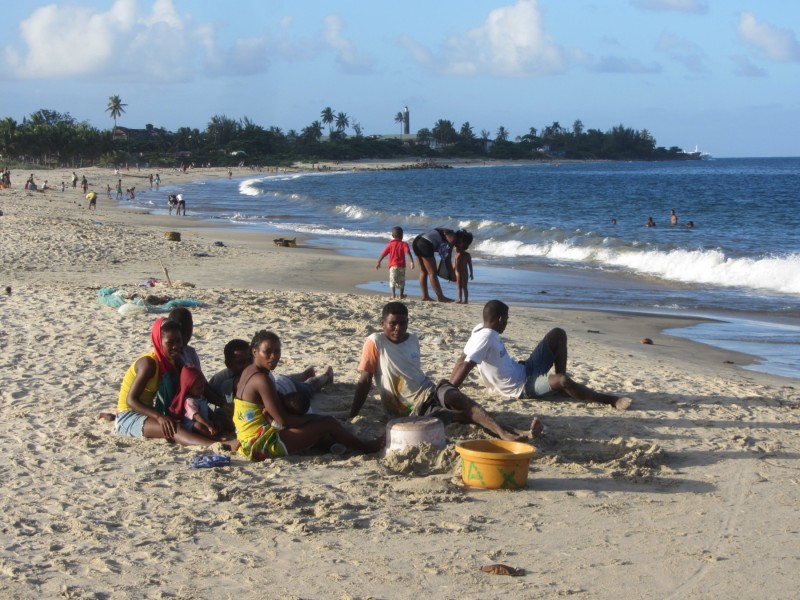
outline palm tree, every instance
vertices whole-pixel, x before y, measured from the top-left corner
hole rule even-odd
[[[114,128],[116,128],[116,119],[120,116],[125,112],[124,108],[128,104],[122,103],[121,99],[118,95],[114,95],[109,98],[109,102],[106,111],[110,113],[110,115],[114,121]]]
[[[442,146],[447,145],[455,141],[457,133],[451,120],[439,119],[432,130],[432,134],[435,140]]]
[[[403,112],[397,112],[395,116],[394,117],[394,122],[400,124],[401,131],[401,135],[403,134],[404,130],[404,117]]]
[[[322,136],[322,125],[319,121],[315,121],[307,127],[303,128],[301,135],[302,141],[311,142],[318,142]]]
[[[344,112],[339,112],[336,116],[335,124],[338,132],[343,133],[350,124],[349,117]]]
[[[504,126],[500,126],[497,131],[496,142],[504,142],[508,141],[509,134]]]
[[[325,107],[321,112],[321,119],[322,123],[328,125],[329,129],[329,135],[332,131],[332,125],[335,121],[334,113],[331,107]]]

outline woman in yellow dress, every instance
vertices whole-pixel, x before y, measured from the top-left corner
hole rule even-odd
[[[254,337],[251,343],[251,350],[254,360],[241,374],[234,399],[234,423],[240,445],[239,453],[254,461],[280,457],[309,448],[327,436],[346,446],[367,453],[376,452],[384,446],[383,437],[374,440],[364,441],[352,434],[334,417],[317,415],[296,415],[288,412],[279,399],[272,374],[281,357],[281,341],[275,333],[261,329]]]

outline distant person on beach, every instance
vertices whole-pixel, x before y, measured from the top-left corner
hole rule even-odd
[[[81,187],[84,194],[88,193],[88,181],[85,175],[83,175],[81,181]]]
[[[116,433],[123,436],[167,439],[183,445],[211,445],[215,441],[187,430],[170,416],[167,410],[178,390],[180,370],[183,366],[180,357],[183,346],[180,326],[176,321],[160,317],[154,322],[151,331],[152,350],[143,355],[132,364],[123,378],[118,400],[116,417],[108,413],[100,413],[99,418],[114,421]],[[235,449],[237,443],[228,444],[229,449]]]
[[[670,218],[670,222],[672,226],[676,226],[678,223],[678,218],[674,209],[671,209]]]
[[[352,434],[334,417],[317,415],[295,415],[288,411],[279,399],[272,372],[276,368],[281,356],[281,339],[273,332],[262,330],[255,334],[250,346],[253,361],[241,374],[234,400],[234,422],[240,447],[238,452],[252,461],[282,457],[307,449],[327,438],[332,438],[334,442],[367,453],[378,452],[384,445],[384,439],[363,440]]]
[[[418,259],[419,269],[419,278],[422,300],[427,301],[433,301],[428,291],[428,280],[439,302],[454,302],[443,294],[439,280],[435,256],[437,252],[443,260],[450,261],[450,253],[455,240],[455,231],[444,228],[436,228],[417,236],[412,243],[412,248]]]
[[[651,215],[646,222],[645,225],[647,227],[655,227],[656,225]]]
[[[96,210],[97,193],[93,191],[91,192],[90,192],[85,196],[88,201],[89,199],[89,204],[88,209],[91,210]]]
[[[617,224],[617,220],[616,218],[612,218],[610,222],[610,224],[615,225]]]
[[[433,416],[444,421],[478,425],[495,436],[505,440],[519,441],[537,435],[541,430],[541,425],[535,417],[528,432],[522,432],[509,429],[499,424],[477,403],[443,379],[437,386],[421,368],[419,340],[416,335],[408,332],[408,310],[405,304],[398,302],[390,302],[383,307],[380,322],[382,331],[370,335],[365,340],[359,365],[360,377],[356,387],[350,413],[351,420],[357,416],[364,404],[375,379],[384,408],[392,417],[419,416]]]
[[[567,337],[564,329],[554,328],[548,332],[525,361],[518,362],[509,355],[500,336],[505,330],[508,323],[509,307],[501,301],[491,300],[485,304],[483,311],[483,323],[476,326],[453,370],[450,380],[454,386],[459,387],[473,368],[477,366],[482,380],[488,389],[509,398],[540,398],[554,391],[563,391],[571,397],[580,400],[605,404],[620,410],[626,410],[633,402],[630,398],[600,393],[574,381],[566,374],[567,360]],[[548,373],[554,365],[555,373]]]
[[[78,178],[77,174],[73,171],[71,180],[73,189],[76,189],[77,187]]]
[[[116,185],[116,200],[118,201],[122,200],[123,194],[123,188],[121,179],[118,179],[118,181]]]
[[[687,228],[693,228],[694,226],[694,225],[693,221],[689,220],[686,225]]]
[[[405,257],[407,253],[413,270],[414,268],[414,262],[412,253],[408,245],[403,239],[403,228],[396,226],[391,230],[392,240],[386,245],[379,258],[375,268],[380,269],[381,263],[384,257],[389,256],[388,267],[389,265],[389,283],[391,290],[391,297],[395,299],[396,295],[395,289],[399,289],[400,299],[405,298],[405,276],[406,262]]]
[[[160,174],[156,173],[154,182],[155,184],[157,189],[159,188],[160,184]]]
[[[453,261],[453,267],[455,272],[457,289],[457,303],[468,304],[468,279],[473,280],[473,268],[471,254],[467,251],[473,240],[473,236],[470,232],[463,230],[456,231],[456,240],[454,245],[455,255]]]
[[[178,194],[175,196],[176,200],[176,216],[180,215],[182,210],[183,217],[186,215],[186,206],[185,201],[182,194]]]

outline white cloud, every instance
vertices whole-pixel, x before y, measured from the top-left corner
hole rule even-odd
[[[465,76],[476,75],[490,75],[510,77],[528,77],[562,72],[565,68],[564,52],[545,32],[536,0],[519,0],[516,4],[491,11],[482,25],[463,34],[451,36],[438,57],[406,37],[399,42],[411,52],[413,58],[422,64],[434,67],[445,74]]]
[[[800,62],[800,45],[794,33],[790,30],[777,27],[765,22],[759,22],[753,13],[747,12],[741,12],[738,30],[740,38],[760,51],[769,59],[780,62]]]
[[[335,53],[337,61],[347,73],[367,73],[371,71],[372,67],[371,60],[367,56],[360,53],[350,41],[343,37],[342,32],[343,26],[341,18],[336,15],[330,15],[324,18],[323,39],[328,48],[332,49]]]
[[[193,26],[190,17],[177,13],[172,0],[155,0],[149,12],[141,12],[137,0],[116,0],[109,10],[101,11],[89,6],[52,4],[35,10],[19,27],[22,50],[9,45],[5,46],[0,64],[0,76],[21,79],[65,79],[69,78],[114,80],[133,79],[167,82],[186,80],[196,75],[205,59],[207,72],[214,74],[253,73],[264,68],[267,40],[258,38],[240,39],[229,49],[220,49],[217,45],[213,28],[208,25]]]
[[[646,10],[659,11],[670,11],[694,13],[705,13],[707,10],[707,2],[700,0],[632,0],[633,5]]]
[[[5,46],[4,53],[7,72],[19,78],[66,78],[107,70],[122,49],[121,38],[131,29],[130,25],[134,20],[135,0],[118,0],[107,13],[97,13],[88,8],[76,6],[62,8],[53,4],[38,9],[27,19],[20,23],[20,36],[27,49],[27,54],[23,55],[10,46]]]

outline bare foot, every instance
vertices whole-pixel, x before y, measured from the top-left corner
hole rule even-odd
[[[454,300],[450,298],[443,296],[438,298],[438,302],[443,303],[450,303],[454,302]]]
[[[328,385],[333,383],[334,381],[334,372],[332,366],[328,366],[322,376],[326,378],[324,385]]]
[[[618,410],[626,410],[630,407],[633,402],[632,398],[626,397],[620,397],[611,405]]]
[[[112,413],[102,412],[97,415],[97,420],[105,421],[110,422],[114,422],[117,416]]]
[[[304,381],[313,377],[316,376],[316,372],[315,367],[311,366],[307,368],[301,373],[302,378],[303,376],[303,381]]]
[[[420,298],[423,301],[432,301],[434,300],[430,297],[428,296]]]
[[[530,435],[531,439],[535,439],[541,436],[544,432],[544,427],[538,417],[534,417],[531,423],[530,430]]]
[[[222,444],[224,448],[231,452],[237,452],[240,446],[238,439],[227,441],[223,441]]]

